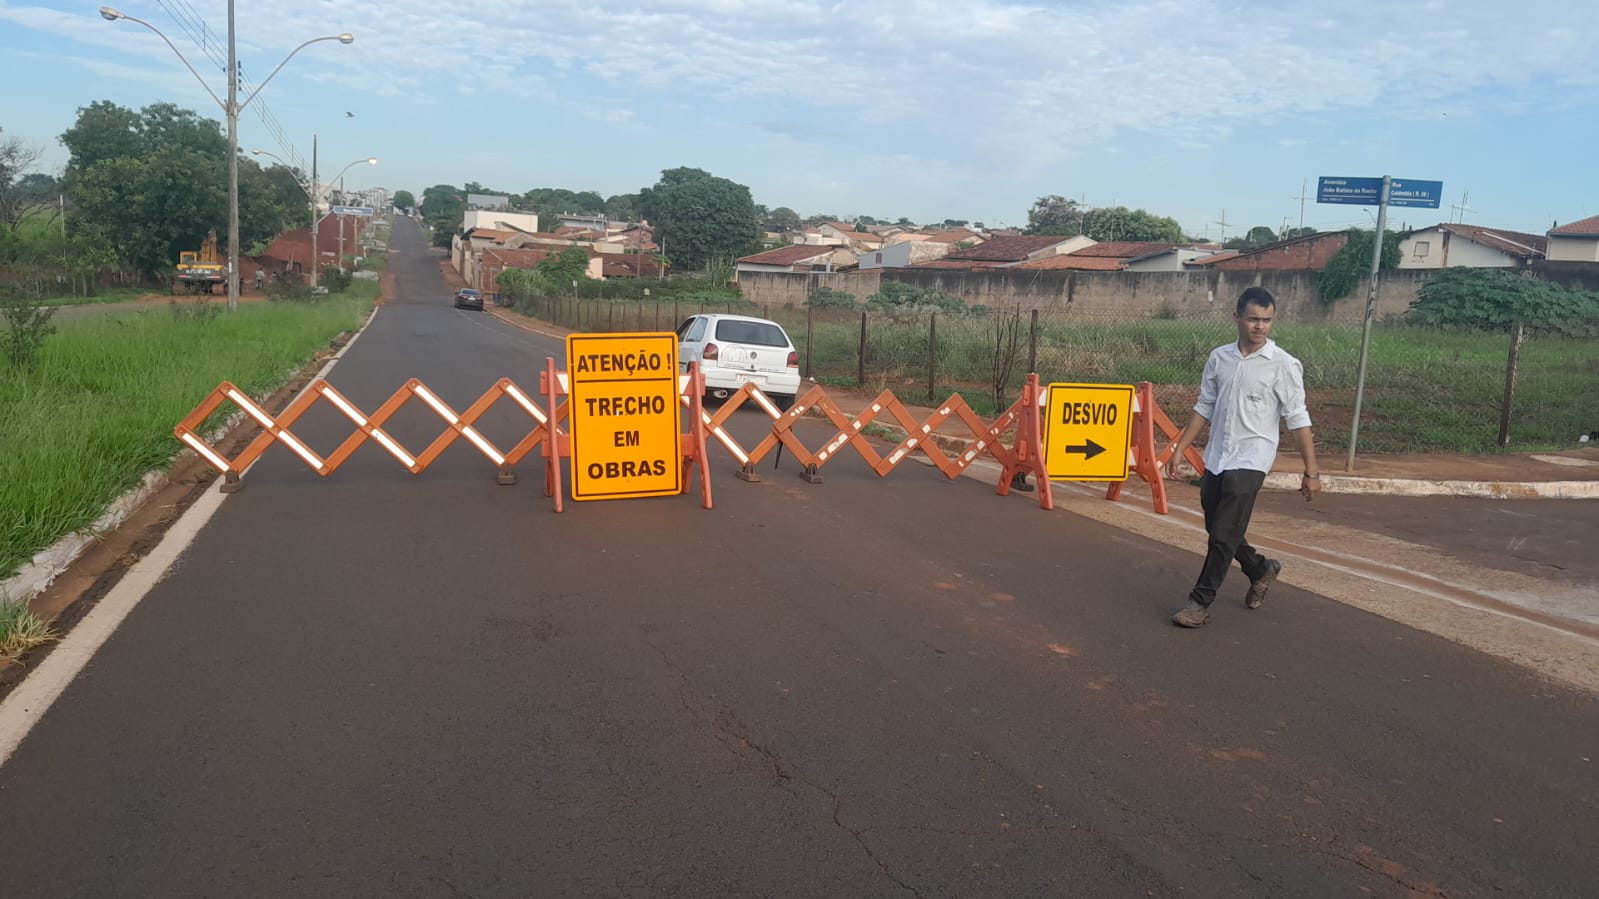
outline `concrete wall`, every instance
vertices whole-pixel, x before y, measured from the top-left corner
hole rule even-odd
[[[1187,319],[1231,317],[1238,294],[1248,286],[1262,286],[1271,291],[1278,302],[1281,321],[1358,323],[1364,318],[1365,280],[1348,296],[1326,307],[1316,294],[1316,272],[1297,271],[1225,272],[1112,272],[1003,270],[979,273],[958,271],[909,269],[832,273],[747,273],[739,278],[743,296],[758,304],[803,306],[810,292],[824,286],[864,299],[877,291],[881,280],[891,280],[939,290],[962,298],[970,305],[1034,308],[1056,315],[1069,312],[1101,320],[1135,320],[1161,314]],[[1415,271],[1391,271],[1380,278],[1376,314],[1380,317],[1404,313],[1430,273]]]

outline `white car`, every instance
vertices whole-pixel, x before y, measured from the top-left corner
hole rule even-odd
[[[781,409],[787,409],[795,400],[801,384],[797,350],[781,326],[769,320],[739,315],[704,313],[689,317],[677,329],[680,369],[686,372],[690,363],[698,361],[705,378],[707,396],[722,401],[748,383],[753,383]]]

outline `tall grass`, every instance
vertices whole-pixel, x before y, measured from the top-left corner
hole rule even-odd
[[[237,312],[212,317],[176,316],[165,307],[63,323],[42,348],[37,365],[30,370],[0,372],[0,576],[8,577],[38,550],[96,520],[114,497],[137,483],[146,471],[165,466],[180,447],[172,437],[173,426],[222,380],[230,380],[251,394],[271,391],[339,333],[357,327],[377,295],[377,284],[357,282],[349,291],[316,303],[267,303],[242,305]]]

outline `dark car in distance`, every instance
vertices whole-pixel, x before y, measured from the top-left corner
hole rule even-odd
[[[468,308],[480,310],[484,309],[483,293],[479,290],[472,288],[462,288],[455,293],[454,304],[455,308]]]

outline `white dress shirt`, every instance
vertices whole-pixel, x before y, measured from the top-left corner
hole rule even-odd
[[[1204,453],[1205,470],[1214,473],[1243,469],[1270,472],[1277,453],[1280,419],[1290,431],[1312,425],[1306,406],[1301,362],[1269,340],[1259,349],[1245,357],[1236,342],[1214,349],[1204,368],[1200,392],[1194,411],[1209,421],[1210,435]]]

